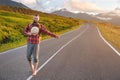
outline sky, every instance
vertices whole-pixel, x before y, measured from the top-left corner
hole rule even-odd
[[[112,11],[116,8],[120,8],[120,0],[12,0],[15,1],[22,3],[31,8],[36,10],[49,13],[60,9],[65,8],[70,11],[73,12],[90,12],[99,13],[103,12]]]

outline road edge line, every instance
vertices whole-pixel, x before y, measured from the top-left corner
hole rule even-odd
[[[99,35],[106,44],[115,52],[120,56],[119,50],[118,52],[107,40],[106,40],[102,35],[98,27],[97,26],[97,30]]]

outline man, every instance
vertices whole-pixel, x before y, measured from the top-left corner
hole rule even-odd
[[[41,32],[46,33],[46,34],[52,36],[50,37],[58,38],[58,36],[57,36],[46,29],[44,25],[38,23],[39,19],[39,15],[37,14],[35,15],[34,15],[33,19],[33,23],[32,24],[28,24],[24,30],[24,34],[27,35],[27,43],[28,41],[27,46],[27,58],[29,62],[32,72],[33,77],[35,74],[36,76],[36,71],[38,66],[38,62],[39,58],[38,60],[39,54],[39,48],[40,38],[40,34]],[[35,26],[39,28],[39,31],[37,35],[36,33],[36,35],[31,33],[32,26],[33,28]],[[32,62],[32,57],[31,57],[33,54],[33,60]]]

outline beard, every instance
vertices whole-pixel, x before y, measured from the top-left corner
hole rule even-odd
[[[34,20],[33,19],[33,23],[38,23],[38,21]]]
[[[39,26],[39,25],[38,21],[36,21],[34,20],[32,24],[34,26]]]

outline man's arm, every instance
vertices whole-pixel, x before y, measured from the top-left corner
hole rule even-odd
[[[41,29],[42,32],[52,37],[57,38],[59,37],[48,30],[46,29],[44,25],[40,25]]]
[[[28,36],[32,35],[31,34],[29,31],[29,25],[31,24],[29,24],[25,27],[24,32],[24,34]]]

